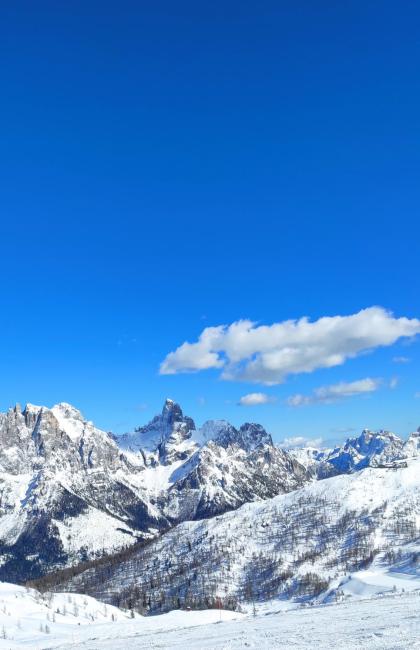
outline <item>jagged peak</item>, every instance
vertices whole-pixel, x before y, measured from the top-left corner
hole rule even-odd
[[[386,429],[373,430],[369,429],[363,429],[360,437],[365,436],[363,437],[370,438],[378,437],[393,438],[399,438],[395,433]]]
[[[403,445],[403,440],[398,436],[390,431],[382,429],[374,431],[364,429],[359,437],[346,439],[345,447],[349,447],[351,446],[359,450],[367,450],[373,447],[385,447],[392,444]]]
[[[39,413],[42,409],[46,408],[44,407],[39,405],[35,405],[31,403],[26,403],[23,413],[30,414],[34,414]]]
[[[233,445],[237,445],[247,451],[251,451],[266,444],[272,446],[272,438],[261,425],[252,423],[246,423],[241,426],[239,430],[225,420],[211,420],[206,422],[200,430],[202,441],[204,443],[211,440],[220,445],[226,447]]]
[[[65,402],[60,402],[52,407],[51,411],[55,414],[59,414],[66,418],[71,418],[80,420],[84,421],[85,419],[82,414],[81,411],[69,403]]]
[[[179,404],[168,397],[164,402],[161,414],[154,416],[146,425],[138,427],[132,433],[128,433],[117,437],[118,443],[122,448],[126,448],[133,451],[140,450],[147,452],[155,452],[171,438],[173,443],[179,434],[181,440],[191,437],[191,432],[195,430],[195,424],[191,417],[185,416]]]
[[[162,410],[162,414],[161,416],[163,420],[170,423],[178,421],[182,421],[184,417],[181,407],[178,403],[171,399],[167,398],[164,403]]]
[[[262,425],[255,423],[244,423],[240,428],[240,433],[244,441],[245,447],[248,449],[253,449],[264,445],[268,445],[273,446],[272,436],[266,431]]]
[[[194,438],[198,444],[203,445],[210,441],[217,441],[231,432],[237,433],[236,429],[227,421],[223,419],[214,419],[203,422],[203,424],[194,436]]]
[[[70,418],[74,418],[84,420],[82,413],[75,407],[69,403],[65,402],[61,402],[56,404],[50,408],[43,405],[36,405],[28,402],[22,412],[21,409],[20,404],[16,404],[14,408],[16,412],[21,412],[28,415],[34,415],[38,414],[42,411],[47,412],[49,411],[55,414],[60,413],[63,417]]]

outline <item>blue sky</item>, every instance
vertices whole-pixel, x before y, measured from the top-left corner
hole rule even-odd
[[[11,3],[0,8],[2,156],[0,160],[1,268],[0,409],[20,401],[38,403],[72,402],[101,427],[121,432],[150,419],[167,395],[177,400],[200,423],[209,417],[226,418],[236,424],[250,420],[262,422],[278,439],[299,436],[340,441],[351,429],[389,427],[404,435],[420,424],[419,343],[407,336],[331,367],[287,374],[277,385],[220,379],[221,369],[159,375],[159,364],[185,341],[195,342],[206,327],[228,325],[245,318],[265,326],[291,319],[348,316],[375,305],[412,320],[420,316],[419,292],[420,44],[418,37],[419,7],[414,3],[360,2],[348,3],[270,2],[262,3],[125,2]],[[368,380],[376,382],[374,388],[336,399],[314,399],[320,388]],[[240,398],[255,392],[269,396],[265,405],[237,406]],[[289,406],[288,398],[303,395],[301,406]]]

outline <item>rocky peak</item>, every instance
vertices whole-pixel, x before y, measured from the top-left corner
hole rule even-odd
[[[375,432],[365,430],[355,443],[355,448],[365,459],[364,464],[368,465],[375,464],[389,463],[396,459],[400,454],[403,448],[404,444],[400,438],[390,431],[382,430]]]
[[[261,447],[265,445],[273,446],[272,438],[261,425],[253,423],[245,423],[240,428],[239,432],[241,441],[241,445],[245,450],[250,451]]]
[[[239,430],[225,420],[211,420],[204,423],[200,430],[196,433],[196,438],[199,444],[203,445],[210,441],[220,446],[225,448],[236,445],[245,451],[250,452],[265,445],[273,445],[272,438],[261,425],[250,423],[246,423],[241,426]]]
[[[406,457],[414,457],[420,455],[420,426],[415,432],[411,433],[407,441],[404,446],[404,450]]]
[[[62,402],[55,405],[51,410],[58,416],[67,419],[75,419],[80,421],[85,422],[85,419],[80,411],[72,405],[66,402]]]
[[[39,415],[43,407],[27,403],[23,411],[23,415],[25,420],[26,426],[29,428],[33,428],[35,425]]]
[[[332,467],[335,473],[344,473],[362,469],[369,466],[376,466],[387,465],[399,459],[403,453],[404,441],[393,433],[385,430],[373,431],[365,429],[358,438],[349,438],[341,447],[337,447],[332,451],[323,459],[327,464],[324,468]]]
[[[179,404],[170,399],[166,399],[162,411],[161,420],[164,438],[171,434],[176,429],[180,429],[182,428],[189,431],[195,430],[195,424],[192,418],[184,415]]]
[[[183,413],[181,408],[179,404],[168,398],[167,398],[164,403],[162,410],[162,421],[169,422],[167,423],[172,423],[176,421],[182,421],[183,417]]]
[[[198,444],[202,446],[211,441],[213,441],[225,447],[236,437],[238,432],[230,423],[225,420],[207,420],[195,434],[194,437]]]

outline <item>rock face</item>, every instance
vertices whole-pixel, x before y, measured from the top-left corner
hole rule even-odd
[[[179,405],[167,399],[161,414],[133,433],[117,437],[98,429],[71,405],[62,402],[51,409],[28,404],[23,411],[17,406],[0,416],[0,579],[16,582],[37,576],[50,570],[122,548],[140,539],[151,537],[181,521],[209,517],[238,507],[248,501],[265,499],[303,485],[308,478],[306,470],[286,452],[275,447],[268,433],[259,425],[245,424],[238,430],[225,421],[208,422],[198,431],[192,419],[184,415]]]

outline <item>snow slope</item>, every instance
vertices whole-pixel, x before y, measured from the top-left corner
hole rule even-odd
[[[77,594],[57,593],[41,594],[34,590],[7,583],[0,583],[0,648],[38,648],[47,649],[64,645],[75,648],[91,639],[112,639],[112,644],[118,639],[137,634],[150,634],[217,622],[222,617],[224,621],[243,618],[242,614],[231,612],[220,612],[215,610],[195,612],[178,611],[153,618],[145,618],[135,613],[121,610],[84,595]]]
[[[185,620],[183,628],[166,628],[142,629],[139,625],[122,635],[96,640],[87,640],[76,644],[59,646],[63,649],[77,647],[89,650],[117,650],[155,648],[162,650],[240,650],[248,649],[265,650],[410,650],[420,648],[420,619],[419,614],[420,600],[419,595],[402,595],[392,597],[327,606],[312,607],[281,613],[253,616],[238,620],[226,621],[213,625],[190,626]]]
[[[297,490],[262,502],[248,503],[235,511],[203,521],[183,523],[133,554],[121,563],[82,573],[64,584],[65,589],[87,592],[102,600],[122,604],[128,599],[133,599],[142,611],[162,612],[184,603],[194,607],[210,605],[219,597],[228,608],[238,601],[263,600],[274,597],[296,602],[319,602],[340,598],[351,591],[347,576],[353,574],[353,586],[356,580],[368,582],[368,574],[357,574],[372,567],[379,577],[377,594],[386,582],[391,590],[399,574],[406,574],[407,587],[411,581],[414,589],[419,587],[420,487],[420,458],[413,458],[400,468],[369,468],[353,473],[313,482]]]
[[[300,607],[289,611],[281,611],[276,601],[256,606],[255,615],[214,610],[200,611],[176,611],[159,616],[146,618],[136,615],[132,618],[128,614],[82,595],[56,594],[43,598],[36,592],[7,584],[0,584],[0,648],[10,650],[27,649],[36,650],[58,649],[115,650],[158,648],[162,650],[239,650],[250,648],[261,650],[293,649],[300,650],[411,650],[420,647],[420,592],[409,594],[399,591],[387,597],[379,597],[330,605]]]

